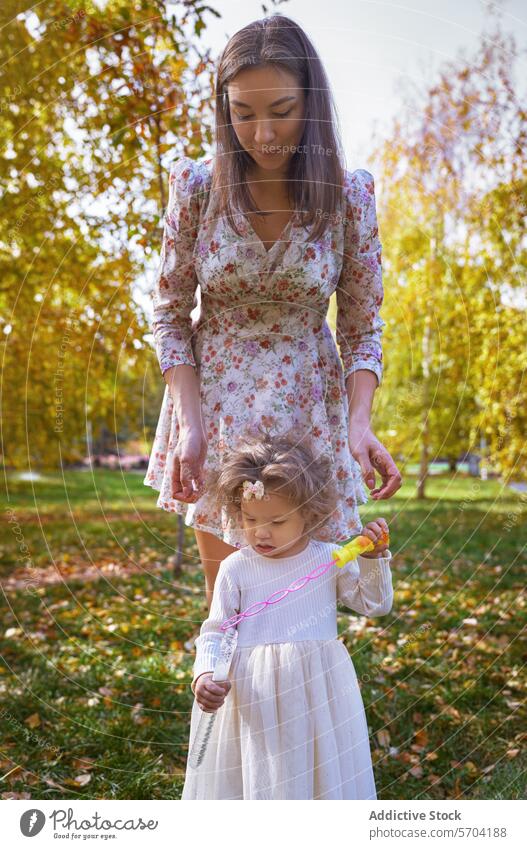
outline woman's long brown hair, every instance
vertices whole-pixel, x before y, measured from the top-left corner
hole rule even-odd
[[[291,207],[299,213],[302,226],[312,227],[308,237],[312,241],[322,237],[332,216],[341,213],[344,172],[344,158],[338,130],[338,120],[326,73],[315,48],[300,26],[290,18],[277,13],[253,22],[231,36],[220,58],[216,78],[215,142],[216,148],[211,189],[216,200],[218,216],[225,215],[236,234],[241,235],[234,219],[234,214],[258,211],[247,188],[248,168],[254,163],[249,154],[241,147],[231,122],[227,85],[241,70],[270,65],[284,68],[294,76],[305,95],[304,131],[297,150],[292,155],[286,180]]]

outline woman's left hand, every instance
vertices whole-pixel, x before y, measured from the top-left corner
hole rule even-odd
[[[351,454],[360,466],[364,481],[370,490],[371,497],[376,500],[388,499],[402,486],[402,477],[393,459],[388,451],[380,441],[374,435],[369,424],[352,420],[349,425],[348,435]],[[382,486],[375,489],[375,469],[379,473],[382,479]]]

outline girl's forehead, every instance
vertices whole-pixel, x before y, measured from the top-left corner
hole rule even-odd
[[[288,497],[271,492],[266,492],[261,500],[254,498],[248,499],[242,498],[241,503],[242,513],[249,517],[260,517],[264,516],[270,519],[281,516],[286,512],[294,511],[296,507]]]

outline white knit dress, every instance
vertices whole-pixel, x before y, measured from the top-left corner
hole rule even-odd
[[[390,551],[376,559],[359,557],[339,569],[335,566],[256,615],[238,623],[238,643],[228,675],[232,686],[216,717],[204,759],[198,768],[187,767],[182,799],[254,799],[263,800],[316,799],[377,799],[365,711],[354,666],[346,647],[337,635],[336,599],[349,608],[370,618],[388,613],[393,605]],[[203,623],[197,640],[193,684],[203,672],[214,670],[222,637],[219,625],[226,619],[282,589],[333,558],[332,552],[341,546],[312,539],[302,553],[286,558],[272,559],[246,546],[225,557],[218,570],[209,618]],[[191,715],[189,751],[192,747],[201,711],[195,699]]]

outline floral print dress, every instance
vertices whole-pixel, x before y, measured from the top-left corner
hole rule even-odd
[[[235,217],[242,236],[237,235],[223,216],[215,214],[214,192],[210,191],[213,160],[182,157],[171,164],[160,261],[153,291],[153,337],[161,373],[174,365],[189,364],[196,368],[200,379],[201,411],[209,444],[203,472],[221,462],[226,451],[235,446],[238,435],[260,425],[275,434],[294,428],[300,439],[307,434],[317,453],[331,453],[340,499],[329,521],[312,536],[325,541],[343,541],[363,528],[356,505],[368,501],[360,469],[349,450],[346,377],[358,369],[371,369],[381,384],[383,363],[381,341],[384,322],[378,313],[383,301],[382,271],[373,176],[363,168],[346,174],[340,212],[331,218],[324,236],[316,242],[307,242],[308,227],[303,228],[296,212],[268,251],[244,215]],[[234,527],[223,509],[218,512],[206,490],[193,505],[172,498],[171,476],[180,427],[167,385],[144,483],[159,492],[157,507],[183,515],[186,525],[215,534],[236,549],[246,544],[242,529]],[[330,296],[337,291],[336,342],[326,320]],[[193,319],[190,314],[199,305],[199,315]]]

